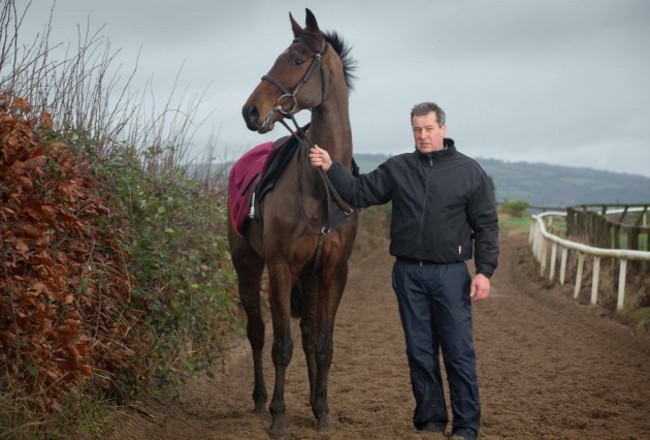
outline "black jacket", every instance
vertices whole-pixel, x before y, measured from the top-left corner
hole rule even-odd
[[[391,237],[390,254],[398,258],[426,261],[436,263],[451,263],[472,259],[472,244],[474,244],[476,271],[490,277],[498,265],[498,221],[493,193],[486,174],[477,162],[457,151],[452,139],[445,138],[445,150],[425,154],[416,151],[391,157],[372,172],[355,178],[335,161],[328,171],[327,175],[344,200],[358,208],[392,202]]]

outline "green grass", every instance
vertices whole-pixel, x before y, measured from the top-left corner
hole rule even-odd
[[[532,220],[528,215],[524,217],[499,217],[499,225],[501,229],[507,231],[517,233],[526,233],[529,231]]]
[[[623,314],[626,321],[634,328],[638,330],[650,330],[650,307],[644,307],[628,312]]]

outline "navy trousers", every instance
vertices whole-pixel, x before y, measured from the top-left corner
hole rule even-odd
[[[476,356],[472,338],[472,308],[469,294],[471,279],[465,262],[446,264],[422,264],[397,260],[393,269],[393,285],[398,301],[399,311],[404,332],[412,386],[416,404],[413,419],[415,429],[445,428],[449,421],[440,366],[440,351],[443,358],[449,386],[453,418],[452,432],[474,440],[479,432],[481,414],[476,366]]]

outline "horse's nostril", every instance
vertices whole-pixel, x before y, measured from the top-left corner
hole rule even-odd
[[[259,125],[259,111],[255,105],[251,105],[242,109],[243,119],[244,117],[247,127],[251,130],[256,130]]]
[[[259,118],[259,112],[256,106],[251,106],[248,111],[248,116],[252,123],[253,122],[257,122]]]

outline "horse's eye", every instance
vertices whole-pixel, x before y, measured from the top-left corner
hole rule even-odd
[[[299,66],[303,64],[304,62],[305,61],[299,58],[295,58],[293,62],[295,66]]]

